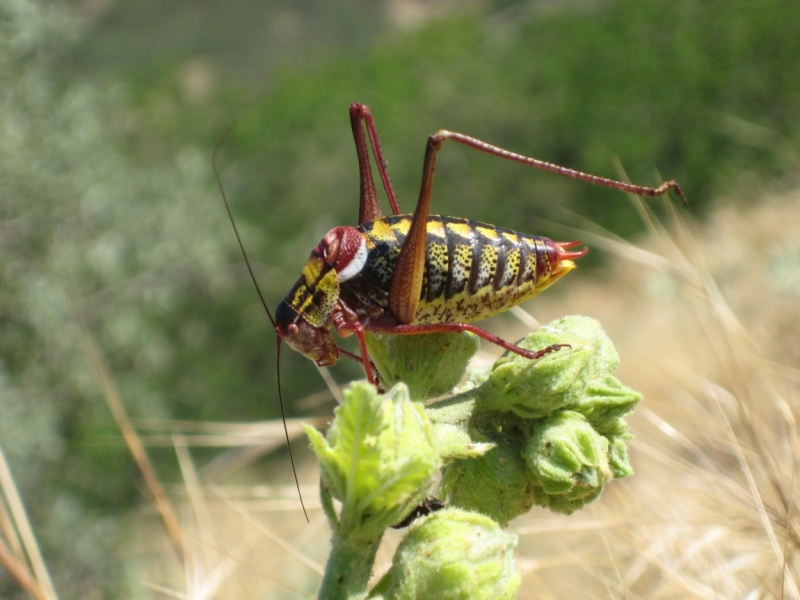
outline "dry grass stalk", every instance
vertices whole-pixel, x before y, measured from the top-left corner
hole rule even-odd
[[[86,354],[101,387],[107,405],[143,478],[145,485],[151,496],[174,548],[178,555],[183,559],[183,538],[179,522],[172,506],[158,478],[141,441],[127,414],[110,369],[100,349],[85,326],[76,309],[72,308],[73,321],[78,330]]]
[[[0,447],[0,489],[2,489],[2,500],[0,500],[0,512],[2,512],[3,536],[0,540],[0,563],[17,583],[35,600],[57,600],[57,596],[36,540],[23,504],[4,454]]]

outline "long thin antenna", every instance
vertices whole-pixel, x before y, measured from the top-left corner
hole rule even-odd
[[[288,450],[297,490],[303,512],[307,522],[310,522],[304,503],[298,479],[290,441],[281,389],[280,368],[280,362],[281,340],[280,336],[276,337],[276,361],[279,399],[279,403]]]
[[[291,446],[281,388],[280,365],[281,336],[256,279],[230,208],[217,167],[216,160],[219,149],[236,125],[235,121],[226,130],[215,146],[212,156],[212,168],[240,249],[252,281],[265,311],[276,333],[276,366],[279,402],[285,436],[293,473],[303,512],[307,522],[310,522],[300,488]]]
[[[277,331],[276,323],[269,309],[256,279],[235,222],[232,213],[230,206],[223,188],[222,182],[217,167],[216,160],[219,149],[225,140],[237,125],[237,122],[233,122],[226,130],[215,146],[212,156],[212,168],[220,191],[239,246],[245,262],[252,281],[255,287],[263,307],[268,316],[273,328]]]

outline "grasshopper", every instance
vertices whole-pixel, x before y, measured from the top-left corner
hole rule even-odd
[[[680,188],[674,180],[653,189],[598,177],[507,151],[463,134],[442,130],[428,137],[420,195],[413,215],[401,213],[388,173],[371,112],[366,105],[357,103],[350,105],[350,118],[356,145],[360,174],[360,202],[358,227],[344,226],[333,228],[312,251],[300,277],[276,309],[274,326],[278,337],[321,367],[335,364],[342,352],[329,331],[334,328],[341,337],[356,336],[360,347],[360,359],[370,382],[375,383],[366,348],[364,332],[388,335],[469,332],[532,360],[563,347],[557,344],[537,351],[523,349],[471,324],[511,308],[548,288],[575,267],[574,259],[584,256],[588,250],[568,251],[582,242],[560,242],[466,219],[428,214],[437,154],[447,139],[500,157],[592,183],[639,194],[657,196],[672,188],[683,198]],[[393,215],[385,218],[381,211],[369,161],[364,124]]]
[[[467,219],[428,214],[437,156],[444,142],[449,140],[501,158],[568,177],[639,195],[659,196],[671,189],[686,203],[679,185],[674,179],[652,188],[604,178],[512,152],[460,133],[442,130],[428,136],[419,196],[414,214],[402,214],[391,183],[372,114],[366,104],[354,103],[349,108],[360,173],[360,198],[358,226],[340,226],[329,231],[314,249],[295,284],[276,308],[274,319],[259,289],[261,300],[277,335],[278,350],[282,340],[321,367],[334,365],[342,354],[361,363],[370,382],[376,383],[365,339],[365,332],[384,335],[469,332],[533,361],[566,346],[560,343],[531,352],[471,324],[506,310],[537,295],[575,268],[574,260],[585,255],[589,249],[570,250],[583,242],[560,242]],[[392,217],[382,214],[371,169],[367,139],[392,211]],[[342,337],[356,336],[360,351],[357,355],[338,346],[331,333],[332,328]],[[246,262],[247,258],[226,198],[225,203]],[[251,269],[250,275],[259,290]]]

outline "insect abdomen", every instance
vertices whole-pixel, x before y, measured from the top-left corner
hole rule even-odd
[[[420,301],[412,324],[456,322],[467,323],[480,320],[503,311],[534,296],[574,267],[571,261],[562,261],[554,270],[548,257],[552,255],[555,245],[550,239],[517,232],[487,224],[460,218],[432,215],[427,220],[427,253]],[[362,274],[373,301],[385,307],[389,287],[399,253],[411,222],[411,215],[398,215],[364,223],[359,228],[368,240],[369,255]]]

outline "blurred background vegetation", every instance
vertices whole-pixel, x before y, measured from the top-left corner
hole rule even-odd
[[[646,186],[677,177],[691,202],[688,210],[703,219],[718,198],[748,206],[762,189],[792,188],[796,180],[800,134],[800,4],[791,0],[637,0],[307,1],[76,0],[70,3],[0,0],[0,438],[62,598],[129,598],[120,548],[131,535],[129,514],[143,502],[140,479],[102,397],[82,344],[87,334],[101,347],[129,413],[135,418],[244,421],[277,417],[274,339],[244,269],[211,172],[211,151],[230,122],[239,122],[220,155],[227,192],[268,302],[274,306],[294,281],[311,248],[331,226],[356,223],[358,175],[346,106],[356,100],[372,107],[402,207],[412,210],[416,197],[426,136],[441,127],[460,131],[510,149],[600,175],[617,177],[616,159],[631,179]],[[575,213],[625,237],[637,235],[640,223],[624,195],[540,173],[450,145],[442,152],[434,195],[434,210],[548,236],[551,221],[571,222]],[[283,352],[283,396],[291,401],[325,388],[312,363],[295,353]],[[159,474],[167,483],[179,477],[172,450],[152,450]],[[13,582],[0,572],[0,597],[23,597]],[[332,369],[339,383],[360,376],[354,364]]]

